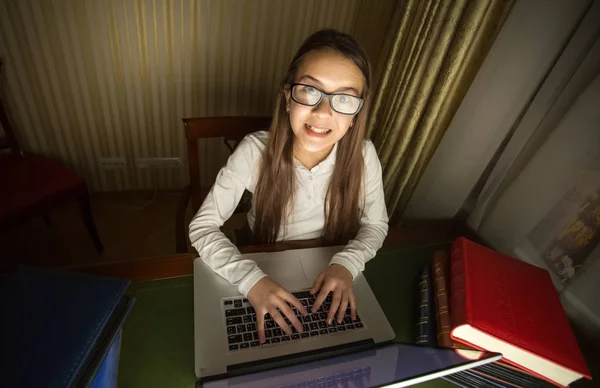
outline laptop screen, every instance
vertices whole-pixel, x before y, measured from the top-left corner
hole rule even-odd
[[[474,352],[467,358],[450,349],[429,348],[404,344],[391,344],[379,348],[332,357],[327,359],[240,376],[203,383],[206,388],[237,387],[309,388],[332,387],[341,388],[384,387],[402,387],[422,382],[498,360],[502,355],[492,353]]]

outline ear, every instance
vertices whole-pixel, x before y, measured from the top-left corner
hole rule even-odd
[[[291,91],[288,84],[283,87],[283,90],[285,98],[286,105],[289,106],[291,103]]]

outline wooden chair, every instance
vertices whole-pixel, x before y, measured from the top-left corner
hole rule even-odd
[[[193,215],[198,211],[207,193],[201,186],[199,157],[198,150],[198,139],[215,138],[220,137],[224,138],[224,142],[232,154],[237,145],[247,134],[261,130],[268,130],[271,121],[271,117],[204,117],[200,118],[188,118],[183,120],[187,145],[188,167],[190,185],[184,189],[179,202],[176,215],[176,253],[186,253],[188,237],[186,232],[185,215],[189,200],[191,199]],[[238,211],[248,210],[238,207]]]
[[[64,202],[75,200],[79,202],[80,210],[84,223],[97,251],[102,254],[104,248],[98,234],[92,214],[87,186],[83,178],[73,171],[48,158],[32,155],[26,155],[21,148],[14,133],[0,97],[0,123],[4,133],[4,137],[0,142],[0,149],[9,150],[0,154],[0,181],[2,185],[0,192],[0,233],[22,221],[34,216],[41,216],[49,227],[50,221],[47,215],[52,208]],[[0,61],[0,74],[3,67]]]

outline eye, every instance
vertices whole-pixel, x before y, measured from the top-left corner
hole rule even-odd
[[[342,95],[343,96],[339,96],[338,101],[343,104],[346,103],[348,103],[350,99],[346,96]]]
[[[310,95],[315,95],[319,93],[318,90],[313,87],[306,87],[305,90],[306,93]]]

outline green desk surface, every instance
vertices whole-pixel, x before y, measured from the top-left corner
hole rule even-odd
[[[128,290],[129,294],[136,297],[136,304],[124,327],[120,360],[119,387],[195,387],[194,363],[193,300],[193,287],[192,276],[167,279],[133,283]],[[415,333],[416,296],[418,274],[423,265],[431,260],[433,252],[437,249],[450,247],[450,241],[432,245],[405,247],[384,248],[367,265],[364,274],[395,332],[397,342],[414,343]],[[420,387],[454,387],[454,385],[440,379],[420,384]]]

